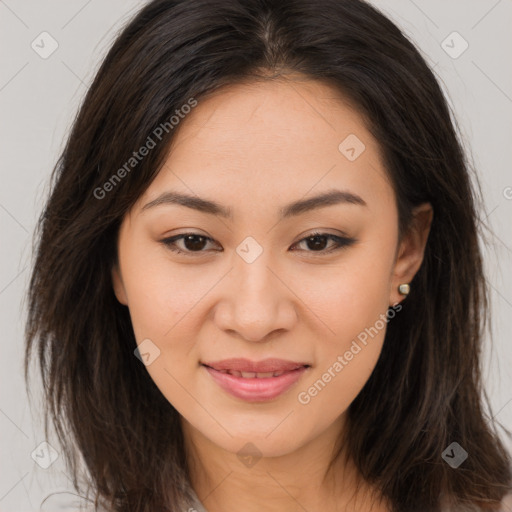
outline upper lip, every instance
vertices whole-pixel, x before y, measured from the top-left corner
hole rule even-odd
[[[243,372],[253,372],[258,373],[291,371],[304,366],[311,366],[307,363],[297,362],[275,358],[271,358],[260,361],[253,361],[243,358],[232,358],[219,361],[201,363],[204,365],[212,368],[216,370],[231,370]]]

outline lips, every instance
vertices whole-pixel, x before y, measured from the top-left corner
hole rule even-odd
[[[226,359],[222,361],[207,362],[202,364],[214,381],[225,391],[235,397],[250,402],[264,402],[275,399],[296,384],[311,365],[303,363],[281,359],[267,359],[257,362],[246,359]]]

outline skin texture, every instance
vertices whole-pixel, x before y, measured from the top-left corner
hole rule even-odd
[[[369,510],[368,487],[354,503],[354,467],[336,467],[334,477],[324,478],[327,465],[346,417],[347,408],[367,382],[382,350],[385,325],[307,404],[299,403],[298,394],[309,389],[350,347],[360,333],[376,324],[389,307],[403,300],[397,285],[410,282],[421,264],[432,217],[429,203],[417,208],[415,222],[399,243],[395,195],[381,160],[379,148],[360,115],[332,87],[318,82],[297,79],[228,86],[203,99],[181,124],[164,167],[122,222],[118,243],[119,265],[111,271],[116,298],[129,308],[137,343],[149,338],[161,353],[147,368],[152,379],[181,416],[193,486],[209,512],[240,510],[258,511],[333,510]],[[255,361],[274,357],[310,363],[310,368],[292,388],[269,402],[249,403],[225,393],[199,363],[241,356]],[[347,190],[362,197],[367,205],[336,204],[279,221],[278,212],[283,205],[332,189]],[[142,210],[143,206],[170,190],[213,200],[232,210],[233,220],[176,205],[163,204]],[[336,242],[326,239],[323,252],[303,239],[314,231],[355,238],[354,244],[329,252]],[[191,255],[174,253],[160,240],[190,231],[214,240],[187,245],[182,238],[176,245]],[[366,146],[358,158],[351,162],[337,147],[349,134],[355,134]],[[235,250],[250,235],[264,251],[250,264]],[[249,467],[236,455],[249,442],[262,454],[257,463]],[[372,510],[388,510],[383,502]]]

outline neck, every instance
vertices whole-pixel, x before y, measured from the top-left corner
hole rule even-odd
[[[278,456],[257,456],[248,457],[225,450],[207,438],[185,420],[182,420],[191,485],[208,512],[223,512],[227,510],[244,510],[248,512],[295,512],[299,510],[322,510],[326,512],[344,511],[349,512],[384,512],[389,510],[376,500],[369,485],[363,482],[354,465],[345,458],[343,449],[331,469],[327,471],[337,440],[335,435],[330,443],[325,443],[327,433],[292,452]],[[343,418],[330,427],[335,432],[339,432]]]

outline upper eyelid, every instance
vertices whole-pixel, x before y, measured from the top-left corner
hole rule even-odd
[[[317,230],[307,234],[301,237],[296,243],[313,236],[329,236],[341,238],[352,239],[349,235],[342,233],[340,234],[325,232]],[[216,240],[208,236],[201,233],[195,232],[184,232],[172,236],[164,237],[161,241],[163,242],[171,240],[177,240],[183,237],[191,235],[205,238],[209,241],[216,242]]]
[[[313,236],[323,236],[335,242],[335,243],[340,240],[346,240],[348,244],[357,241],[356,238],[343,234],[337,234],[316,230],[307,234],[292,244],[296,245]],[[186,232],[164,238],[161,242],[168,245],[175,244],[179,240],[183,240],[183,237],[190,236],[190,235],[195,236],[202,237],[208,241],[208,242],[217,243],[214,239],[201,233],[191,232]],[[200,254],[206,252],[205,250],[197,251],[192,251],[180,249],[180,251],[191,254]],[[318,251],[319,254],[323,252],[330,252],[327,250],[325,251]],[[311,253],[316,251],[307,251]]]

